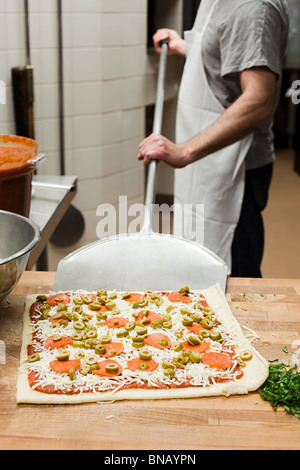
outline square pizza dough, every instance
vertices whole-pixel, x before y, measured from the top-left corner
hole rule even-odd
[[[22,344],[17,387],[17,403],[40,404],[75,404],[102,401],[121,400],[145,400],[199,397],[240,395],[255,391],[265,382],[269,373],[269,367],[268,363],[253,346],[243,333],[241,327],[232,313],[225,296],[218,284],[210,288],[202,291],[192,291],[196,294],[204,296],[222,326],[235,344],[234,348],[237,353],[247,350],[252,352],[252,358],[242,369],[244,375],[241,379],[218,383],[214,382],[207,386],[200,385],[181,388],[152,388],[148,389],[136,388],[121,389],[122,380],[119,387],[110,390],[98,392],[81,392],[77,394],[52,394],[42,393],[33,389],[29,386],[28,373],[27,348],[32,339],[32,326],[30,320],[30,308],[36,299],[36,295],[27,296],[24,315]],[[137,373],[141,375],[148,372]],[[47,372],[45,383],[47,383]]]

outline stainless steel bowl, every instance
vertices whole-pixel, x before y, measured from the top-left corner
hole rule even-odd
[[[32,221],[22,216],[10,212],[0,211],[0,303],[4,300],[17,284],[27,264],[30,253],[40,241],[40,230]]]

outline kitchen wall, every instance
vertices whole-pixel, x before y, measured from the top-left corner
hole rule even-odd
[[[65,122],[65,158],[66,174],[79,176],[78,193],[73,204],[82,211],[86,224],[85,233],[77,245],[62,250],[49,244],[49,269],[55,270],[59,259],[71,251],[96,239],[96,226],[99,220],[96,215],[96,209],[100,204],[109,203],[117,206],[120,195],[127,195],[128,203],[143,202],[145,185],[144,166],[136,160],[139,142],[145,137],[145,107],[154,103],[155,97],[158,60],[156,55],[147,53],[147,0],[62,0],[63,15]],[[39,170],[39,174],[59,175],[59,138],[57,7],[57,0],[29,0],[30,21],[31,61],[34,68],[35,86],[35,129],[40,151],[47,153],[47,161]],[[0,0],[0,79],[6,83],[6,105],[0,105],[0,133],[15,133],[10,80],[11,67],[25,64],[25,38],[23,0]],[[169,59],[164,134],[172,138],[174,133],[174,111],[182,62],[176,57]],[[169,27],[173,27],[180,31],[182,22],[182,0],[173,0],[169,15],[164,10],[164,19]],[[172,172],[162,167],[158,187],[163,192],[172,192]]]

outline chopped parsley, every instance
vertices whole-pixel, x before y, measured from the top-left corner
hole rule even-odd
[[[300,373],[296,371],[297,365],[289,368],[289,365],[284,363],[280,363],[278,364],[270,364],[269,369],[269,377],[260,389],[259,392],[261,396],[264,400],[269,401],[272,408],[276,411],[278,406],[283,406],[286,412],[293,415],[300,420]]]

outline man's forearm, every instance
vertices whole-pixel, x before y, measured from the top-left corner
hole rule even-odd
[[[186,143],[187,159],[191,163],[234,143],[242,139],[253,132],[260,124],[271,118],[272,114],[272,101],[268,100],[264,101],[254,99],[246,94],[243,94],[237,101],[226,110],[214,124]]]

